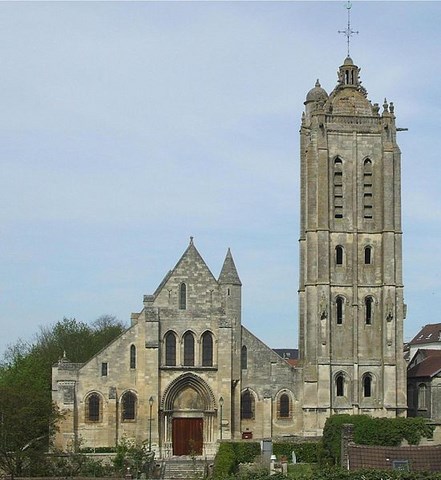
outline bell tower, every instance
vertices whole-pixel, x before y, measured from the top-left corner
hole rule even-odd
[[[376,103],[372,105],[360,80],[360,70],[348,55],[338,72],[338,83],[329,96],[318,82],[307,94],[300,132],[301,189],[300,264],[299,295],[299,341],[300,361],[303,368],[304,398],[304,434],[320,434],[327,417],[335,413],[365,414],[381,417],[392,417],[406,415],[406,383],[403,353],[403,325],[405,306],[403,301],[400,150],[396,142],[396,129],[393,103],[384,102],[382,109]]]

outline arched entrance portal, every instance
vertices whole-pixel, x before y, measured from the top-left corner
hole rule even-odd
[[[161,407],[161,417],[164,435],[163,442],[167,451],[174,455],[200,455],[210,453],[216,439],[214,430],[215,426],[216,411],[215,400],[212,391],[205,381],[193,373],[186,373],[174,380],[165,390]]]

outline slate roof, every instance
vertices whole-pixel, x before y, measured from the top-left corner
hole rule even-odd
[[[441,350],[429,349],[421,349],[417,352],[426,358],[410,368],[408,370],[407,374],[408,378],[417,377],[432,377],[438,374],[441,370]]]
[[[441,342],[441,322],[436,324],[431,324],[425,325],[415,337],[410,341],[410,345],[426,344],[428,343]]]
[[[408,461],[410,471],[425,471],[430,472],[441,471],[441,445],[419,446],[389,447],[370,446],[349,444],[348,448],[349,460],[349,470],[376,468],[374,469],[392,470],[394,465],[393,462]]]
[[[298,349],[281,348],[277,348],[272,350],[276,353],[292,366],[297,366],[298,362]]]

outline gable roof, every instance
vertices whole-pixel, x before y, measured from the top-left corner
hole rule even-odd
[[[181,257],[178,261],[173,269],[168,272],[155,291],[153,295],[155,297],[159,294],[164,287],[168,281],[178,269],[180,266],[187,258],[192,257],[192,261],[200,263],[203,268],[207,270],[213,281],[217,283],[217,281],[211,271],[202,257],[196,248],[193,241],[193,237],[190,237],[190,242],[187,248],[184,252]]]
[[[441,350],[429,349],[419,349],[417,353],[414,358],[420,356],[423,358],[420,362],[408,369],[407,374],[408,378],[417,377],[433,377],[438,374],[441,370]]]
[[[420,331],[409,343],[411,345],[426,344],[428,343],[441,342],[441,323],[434,324],[429,324],[424,326]]]

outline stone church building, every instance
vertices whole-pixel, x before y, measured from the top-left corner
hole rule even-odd
[[[295,367],[241,325],[241,283],[231,252],[227,252],[219,277],[215,278],[196,248],[193,239],[176,265],[165,277],[152,295],[145,295],[141,311],[131,315],[131,327],[85,364],[72,364],[65,358],[53,367],[53,400],[64,414],[54,443],[61,449],[79,445],[94,448],[115,446],[123,437],[146,442],[161,456],[215,453],[219,440],[247,438],[259,439],[290,435],[309,436],[320,435],[327,417],[338,412],[393,417],[406,415],[406,380],[403,353],[403,321],[405,314],[402,278],[400,163],[393,103],[371,104],[359,76],[360,70],[348,56],[339,70],[337,85],[329,95],[318,83],[307,95],[300,130],[301,194],[299,315],[299,360]]]

